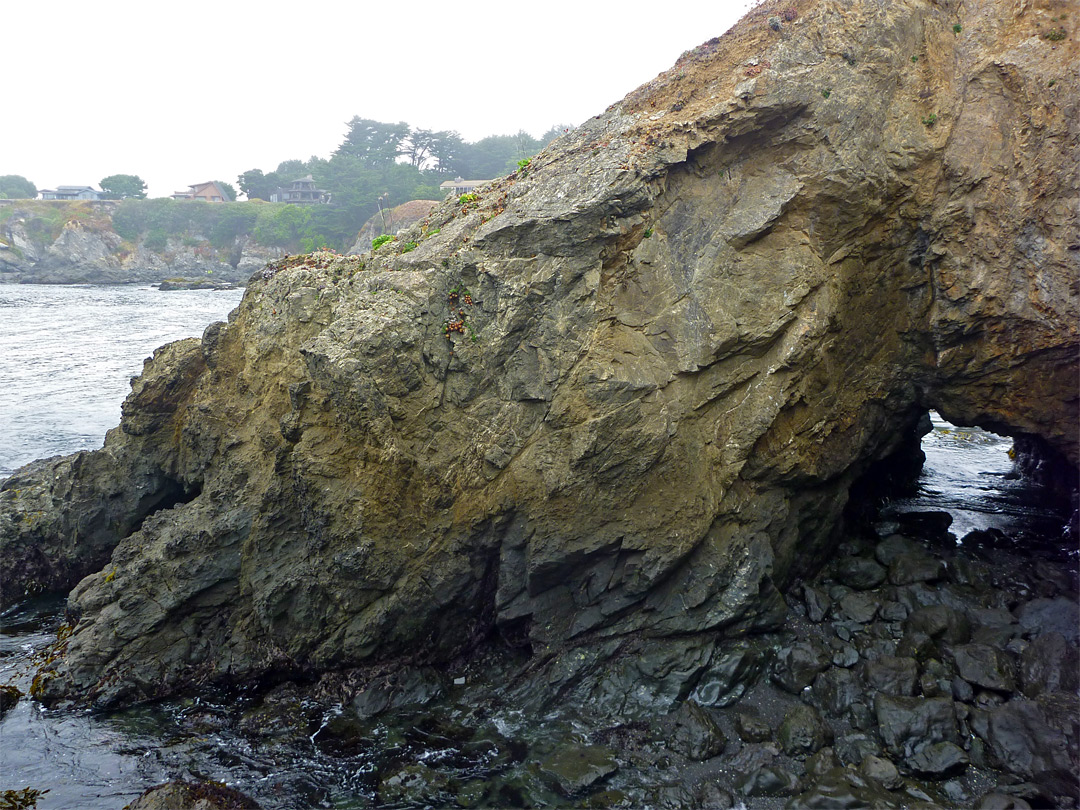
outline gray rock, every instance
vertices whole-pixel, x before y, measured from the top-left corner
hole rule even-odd
[[[759,718],[744,712],[737,712],[735,719],[735,728],[738,735],[743,742],[759,743],[768,741],[772,736],[772,730],[769,724]]]
[[[882,656],[866,662],[863,666],[863,674],[868,687],[889,695],[910,696],[915,694],[918,671],[917,661],[913,658],[890,656]]]
[[[708,759],[723,752],[727,742],[724,734],[710,714],[692,700],[687,700],[673,713],[664,719],[664,733],[668,746],[689,759],[697,761]]]
[[[858,766],[867,756],[876,756],[882,754],[880,745],[873,737],[864,733],[852,733],[844,736],[837,740],[834,748],[837,756],[844,765],[851,766]]]
[[[874,706],[880,734],[891,756],[907,758],[917,751],[929,745],[939,742],[960,743],[953,701],[947,698],[924,698],[891,696],[879,693],[875,699]]]
[[[953,657],[959,676],[975,686],[1002,691],[1013,691],[1016,687],[1016,668],[1013,660],[1006,652],[981,644],[968,644],[951,647]]]
[[[870,590],[880,585],[885,581],[887,572],[885,568],[873,559],[862,557],[844,557],[835,563],[833,571],[836,578],[844,584],[856,590]]]
[[[224,785],[214,782],[193,783],[182,781],[173,781],[147,790],[133,802],[126,806],[125,810],[257,810],[261,806],[250,798]]]
[[[1053,599],[1043,598],[1035,599],[1020,606],[1016,612],[1022,632],[1028,637],[1036,638],[1046,633],[1058,633],[1074,646],[1080,644],[1080,607],[1075,600],[1064,597],[1058,597]]]
[[[970,622],[962,612],[946,605],[931,605],[919,608],[911,613],[905,623],[905,630],[909,633],[918,632],[950,644],[964,644],[970,640],[971,632]]]
[[[903,780],[894,764],[887,759],[870,754],[864,757],[859,767],[859,773],[867,779],[877,783],[889,791],[897,790],[903,786]]]
[[[792,771],[781,765],[764,765],[744,773],[740,773],[735,780],[736,789],[745,796],[788,796],[795,792],[798,786],[798,778]]]
[[[851,705],[859,699],[863,692],[854,672],[848,669],[832,667],[818,675],[813,684],[811,696],[813,703],[828,715],[834,717],[841,717],[846,715]]]
[[[815,708],[804,705],[797,705],[787,712],[777,732],[777,740],[786,755],[798,758],[805,758],[832,742],[833,732]]]
[[[967,766],[969,759],[967,754],[956,744],[949,742],[937,742],[924,747],[905,760],[906,764],[918,773],[933,777],[938,777],[957,772]]]
[[[803,641],[784,648],[779,651],[772,665],[771,674],[772,681],[785,690],[794,694],[798,694],[813,682],[816,676],[830,666],[830,656],[825,648],[817,641]]]
[[[891,584],[900,586],[921,582],[932,582],[945,578],[946,570],[943,562],[923,553],[898,554],[890,561],[888,569],[888,580]]]
[[[612,750],[598,746],[566,746],[541,760],[537,767],[542,777],[564,796],[571,797],[594,785],[612,774],[619,768]]]
[[[839,609],[842,616],[855,623],[862,624],[871,622],[876,614],[879,606],[879,598],[873,594],[856,592],[844,596],[839,602]]]
[[[988,746],[1002,769],[1034,782],[1056,794],[1068,795],[1076,791],[1075,762],[1070,754],[1066,736],[1048,723],[1044,713],[1036,702],[1024,699],[1016,699],[994,708],[973,711],[969,723],[972,729]]]

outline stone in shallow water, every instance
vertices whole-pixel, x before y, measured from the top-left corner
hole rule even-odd
[[[613,751],[605,747],[597,746],[566,746],[546,757],[538,763],[538,768],[544,779],[563,795],[570,797],[588,788],[614,773],[618,768]]]
[[[387,804],[416,805],[431,804],[445,794],[450,786],[449,776],[422,763],[411,763],[382,777],[378,789],[378,795],[380,802]]]
[[[149,789],[124,809],[129,810],[259,810],[260,805],[250,798],[224,785],[210,782],[192,783],[181,781],[174,781]]]

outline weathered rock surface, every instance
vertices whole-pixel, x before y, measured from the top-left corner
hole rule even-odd
[[[75,631],[38,681],[38,697],[114,703],[146,699],[193,684],[401,661],[419,665],[451,659],[493,634],[529,649],[555,700],[592,681],[633,705],[669,709],[717,665],[729,637],[778,626],[787,612],[780,593],[828,558],[851,484],[900,445],[930,406],[953,421],[1029,437],[1060,464],[1077,464],[1077,174],[1078,138],[1075,47],[1040,37],[1054,4],[896,2],[839,7],[821,0],[776,32],[763,5],[728,35],[689,52],[673,69],[551,145],[528,169],[485,188],[476,204],[443,203],[408,235],[419,247],[324,261],[285,259],[256,274],[231,321],[154,355],[102,451],[30,465],[4,484],[0,500],[0,549],[15,575],[5,578],[5,601],[35,587],[70,588]],[[951,700],[878,696],[875,709],[889,749],[899,755],[959,738]],[[910,565],[902,553],[886,561],[891,585],[911,588],[946,572]],[[933,616],[915,624],[929,638],[944,638],[950,618]],[[794,684],[804,688],[832,659],[825,654]]]

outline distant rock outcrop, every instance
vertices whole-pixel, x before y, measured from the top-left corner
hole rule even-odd
[[[57,212],[68,217],[55,234],[36,228],[35,218],[43,204],[33,201],[8,203],[0,224],[0,283],[36,283],[51,284],[92,283],[103,284],[159,282],[168,278],[191,276],[211,277],[218,282],[241,283],[268,261],[281,257],[285,251],[256,244],[246,236],[239,237],[224,249],[215,249],[205,240],[190,234],[171,238],[154,250],[142,239],[134,244],[126,243],[113,229],[110,217],[113,203],[51,203]],[[86,218],[73,217],[62,209],[66,206],[78,206],[92,215]]]
[[[787,15],[765,2],[728,34],[690,51],[670,70],[551,145],[523,171],[485,187],[475,202],[446,201],[397,241],[367,255],[291,257],[256,273],[231,321],[154,353],[102,450],[29,465],[2,485],[0,525],[7,602],[34,588],[70,587],[75,629],[37,679],[37,697],[113,704],[155,697],[192,684],[400,661],[442,662],[495,635],[529,650],[553,700],[576,689],[612,701],[672,700],[723,664],[724,639],[778,624],[786,588],[831,554],[852,485],[902,444],[929,407],[951,420],[1028,438],[1060,470],[1078,462],[1078,180],[1080,133],[1075,40],[1043,37],[1052,12],[1047,3],[857,2],[840,5],[820,0]]]
[[[428,215],[438,203],[430,200],[412,200],[371,217],[359,230],[356,242],[348,252],[354,254],[364,253],[370,250],[372,241],[385,233],[396,234],[411,227]]]

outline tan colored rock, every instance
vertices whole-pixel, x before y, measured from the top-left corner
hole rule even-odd
[[[484,187],[476,204],[447,201],[397,243],[362,257],[291,257],[257,274],[229,324],[208,329],[198,365],[186,348],[156,355],[101,452],[117,469],[109,484],[128,505],[112,561],[77,585],[70,603],[82,616],[65,652],[39,679],[38,696],[113,703],[148,698],[194,683],[392,660],[445,661],[497,630],[532,649],[562,691],[601,675],[626,638],[646,647],[639,679],[666,684],[685,668],[661,663],[673,637],[705,639],[687,680],[707,669],[713,638],[775,626],[785,616],[780,591],[827,555],[853,480],[900,445],[928,407],[957,422],[1035,438],[1050,456],[1077,465],[1078,62],[1073,37],[1055,43],[1039,35],[1059,6],[1046,2],[818,2],[775,31],[766,22],[779,6],[765,2],[724,37],[688,52],[672,69],[548,147],[527,170]],[[16,525],[25,504],[8,482],[0,500],[0,525],[26,543],[73,527],[76,536],[103,531],[40,471],[30,470],[24,488],[52,502],[44,534]],[[58,462],[73,492],[101,490],[67,461]],[[180,495],[151,515],[154,493],[167,486]]]

